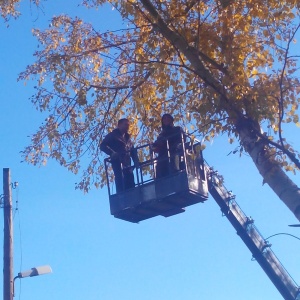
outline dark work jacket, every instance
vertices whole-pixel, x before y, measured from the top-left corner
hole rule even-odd
[[[126,167],[130,166],[131,164],[131,158],[129,157],[133,157],[134,153],[133,143],[132,142],[128,133],[124,133],[124,137],[121,132],[118,128],[106,135],[106,136],[100,145],[100,150],[104,152],[108,155],[112,155],[114,151],[115,152],[119,154],[119,157],[116,159]]]
[[[168,127],[165,127],[159,135],[157,139],[154,143],[153,145],[155,153],[156,151],[160,157],[164,157],[168,155],[167,140],[169,145],[170,155],[174,155],[178,153],[182,148],[182,134],[183,136],[183,142],[185,142],[185,135],[181,127],[179,126],[172,126]]]

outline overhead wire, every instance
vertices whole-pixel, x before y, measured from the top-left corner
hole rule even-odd
[[[278,233],[274,234],[266,238],[265,240],[267,240],[275,236],[280,235],[285,235],[290,236],[296,239],[300,240],[300,238],[292,234],[286,233]]]
[[[21,272],[23,264],[23,256],[22,237],[22,230],[20,213],[19,204],[19,188],[17,183],[16,182],[12,184],[13,191],[14,189],[15,191],[15,209],[13,206],[13,221],[15,225],[16,219],[18,220],[17,224],[18,228],[19,248],[20,258],[19,272]],[[18,298],[21,299],[22,282],[23,281],[19,280],[20,283],[19,294]]]

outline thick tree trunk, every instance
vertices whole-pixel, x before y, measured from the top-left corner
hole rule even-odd
[[[268,145],[262,140],[257,138],[253,131],[251,127],[245,126],[246,127],[239,128],[239,132],[241,143],[252,159],[259,172],[263,178],[263,182],[268,184],[271,188],[291,211],[292,211],[298,220],[300,221],[300,189],[287,175],[278,164],[274,161],[274,157],[270,153]]]

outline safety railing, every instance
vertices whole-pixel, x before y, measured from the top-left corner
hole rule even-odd
[[[171,176],[176,173],[181,172],[185,172],[189,175],[193,176],[196,178],[205,178],[205,173],[203,163],[203,158],[201,148],[201,143],[197,140],[185,134],[181,134],[181,143],[176,144],[176,149],[170,147],[169,138],[173,138],[170,135],[165,141],[165,152],[163,155],[159,155],[156,151],[154,143],[151,143],[136,147],[135,150],[138,161],[134,165],[125,167],[121,164],[122,171],[126,169],[134,174],[135,186],[143,185],[160,179],[160,177],[157,171],[159,167],[163,168],[167,168],[161,177]],[[114,176],[111,164],[111,158],[106,158],[104,161],[107,183],[109,196],[115,194],[114,187]]]

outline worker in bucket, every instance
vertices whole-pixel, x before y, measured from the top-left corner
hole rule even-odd
[[[161,120],[162,130],[157,139],[152,145],[153,151],[158,154],[157,159],[156,174],[156,178],[159,178],[173,174],[181,170],[182,168],[181,159],[183,148],[183,144],[186,138],[183,129],[179,126],[174,126],[174,119],[171,115],[166,113],[162,116]]]
[[[116,192],[118,193],[131,188],[135,187],[133,171],[134,168],[131,165],[131,157],[136,165],[138,162],[136,149],[134,148],[128,132],[130,127],[129,120],[125,118],[118,120],[117,128],[105,136],[105,137],[100,145],[100,150],[110,156],[112,168],[114,172],[116,188]]]

